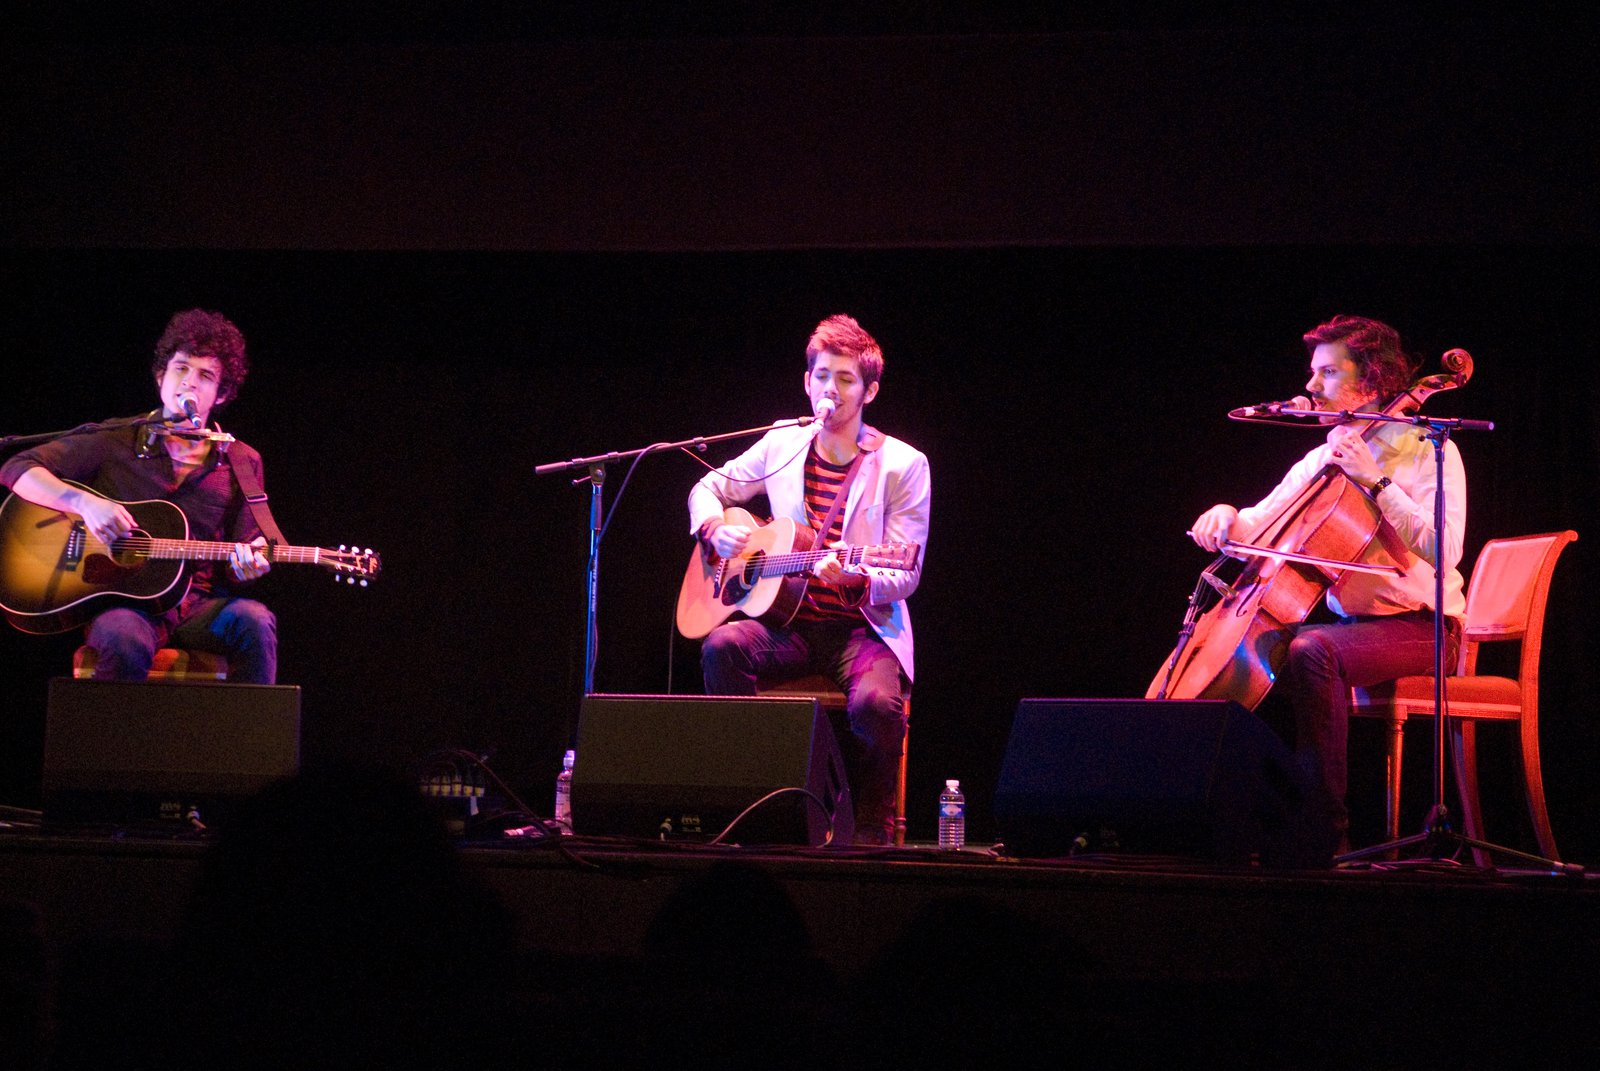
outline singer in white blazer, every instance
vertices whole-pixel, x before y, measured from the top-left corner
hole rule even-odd
[[[879,392],[883,367],[882,349],[853,318],[840,315],[819,323],[807,346],[804,388],[816,420],[811,425],[776,427],[737,458],[702,478],[689,493],[691,532],[725,558],[739,554],[752,534],[747,526],[724,522],[724,509],[765,494],[772,513],[813,529],[825,519],[838,489],[854,466],[845,501],[817,546],[913,543],[922,548],[914,568],[901,570],[842,565],[835,554],[818,561],[804,603],[790,624],[779,629],[749,618],[726,622],[707,635],[701,654],[706,689],[709,694],[754,695],[758,680],[819,670],[830,675],[846,693],[855,746],[845,747],[854,785],[857,843],[889,843],[893,822],[893,789],[905,727],[905,697],[915,676],[912,627],[906,601],[918,585],[927,544],[932,482],[926,456],[906,443],[866,426],[863,412]]]

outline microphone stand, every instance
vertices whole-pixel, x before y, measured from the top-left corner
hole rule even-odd
[[[133,417],[111,419],[104,421],[84,424],[67,430],[33,434],[0,436],[0,452],[15,447],[32,445],[75,435],[148,424],[164,423],[159,410]]]
[[[227,453],[231,445],[237,441],[235,437],[216,428],[204,428],[167,420],[159,408],[143,415],[88,423],[67,430],[24,435],[0,436],[0,454],[15,446],[27,446],[94,432],[142,427],[146,428],[142,442],[136,446],[136,456],[143,459],[154,456],[156,440],[162,438],[179,438],[194,441],[206,440],[212,442],[220,453]]]
[[[1445,799],[1447,717],[1445,651],[1444,578],[1441,566],[1445,531],[1446,493],[1444,470],[1445,449],[1452,430],[1494,430],[1492,421],[1345,412],[1340,415],[1356,420],[1410,423],[1427,430],[1425,436],[1433,445],[1436,477],[1434,512],[1435,530],[1433,652],[1434,707],[1433,801],[1419,833],[1338,855],[1335,862],[1356,861],[1405,848],[1421,845],[1423,857],[1433,862],[1452,857],[1461,845],[1472,848],[1481,868],[1490,852],[1538,865],[1555,874],[1583,874],[1582,868],[1464,835],[1455,831]]]
[[[535,476],[587,469],[587,474],[571,480],[574,487],[587,482],[590,487],[588,560],[585,579],[586,593],[585,657],[583,692],[585,696],[594,694],[594,679],[598,642],[597,609],[597,589],[600,545],[608,521],[604,521],[603,498],[606,465],[630,458],[634,459],[612,504],[613,513],[633,470],[646,455],[661,451],[681,449],[703,452],[708,444],[766,433],[776,428],[803,426],[816,422],[817,417],[809,416],[758,427],[671,442],[656,443],[640,449],[613,452],[535,466]]]

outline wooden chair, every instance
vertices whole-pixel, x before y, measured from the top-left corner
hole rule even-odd
[[[1541,855],[1552,860],[1559,859],[1547,812],[1540,763],[1538,736],[1538,676],[1545,610],[1553,569],[1564,547],[1578,538],[1570,531],[1493,540],[1484,545],[1474,566],[1466,599],[1466,620],[1455,676],[1446,677],[1445,697],[1464,832],[1470,839],[1484,839],[1478,792],[1475,728],[1478,720],[1519,721],[1526,801]],[[1408,718],[1434,716],[1434,676],[1410,676],[1370,688],[1352,690],[1352,715],[1387,718],[1390,728],[1387,765],[1387,816],[1389,839],[1398,838],[1403,727]],[[1517,677],[1511,678],[1476,673],[1482,643],[1521,640]],[[1489,865],[1484,853],[1474,850],[1479,866]]]
[[[156,651],[147,679],[153,681],[195,682],[200,681],[226,681],[228,674],[228,664],[225,657],[205,652],[170,648],[161,648]],[[87,646],[80,646],[73,655],[73,678],[86,679],[93,677],[97,660],[97,650]]]
[[[764,696],[806,696],[818,698],[829,715],[841,715],[846,711],[847,699],[843,691],[826,675],[818,673],[783,680],[763,681],[758,685],[758,694]],[[894,843],[896,847],[904,846],[906,831],[906,794],[910,707],[909,693],[905,698],[905,708],[908,725],[902,741],[895,792],[895,818]]]

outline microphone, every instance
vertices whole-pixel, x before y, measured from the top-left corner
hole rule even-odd
[[[818,401],[815,407],[815,419],[818,424],[824,423],[836,411],[837,403],[832,399],[824,397]]]
[[[1244,417],[1253,417],[1286,414],[1293,415],[1299,412],[1307,412],[1315,410],[1310,399],[1304,396],[1296,396],[1288,400],[1265,403],[1259,405],[1246,407],[1241,412]]]
[[[196,429],[201,428],[203,423],[198,411],[196,397],[191,393],[186,392],[178,396],[177,400],[179,401],[187,418]]]

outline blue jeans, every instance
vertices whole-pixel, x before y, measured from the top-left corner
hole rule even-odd
[[[857,842],[891,843],[894,817],[894,791],[906,725],[905,696],[908,688],[896,657],[869,625],[846,622],[799,622],[785,629],[773,629],[755,620],[743,619],[719,625],[703,640],[702,669],[708,695],[756,695],[759,680],[778,680],[817,671],[830,676],[846,694],[848,717],[853,739],[843,748],[852,777]]]
[[[165,645],[223,655],[228,659],[230,682],[275,684],[277,665],[276,617],[265,605],[255,600],[214,598],[198,602],[194,611],[173,626],[170,614],[160,618],[129,608],[116,608],[100,614],[88,626],[86,644],[97,651],[95,679],[142,680],[147,676],[157,647]]]
[[[1348,785],[1348,725],[1351,688],[1369,686],[1410,675],[1432,675],[1434,667],[1433,612],[1421,610],[1389,616],[1348,619],[1334,624],[1302,626],[1290,644],[1287,673],[1289,691],[1294,711],[1297,758],[1319,772],[1333,803],[1335,825],[1341,833],[1348,829],[1347,789]],[[1451,620],[1446,627],[1445,672],[1453,672],[1459,639],[1457,624]]]

